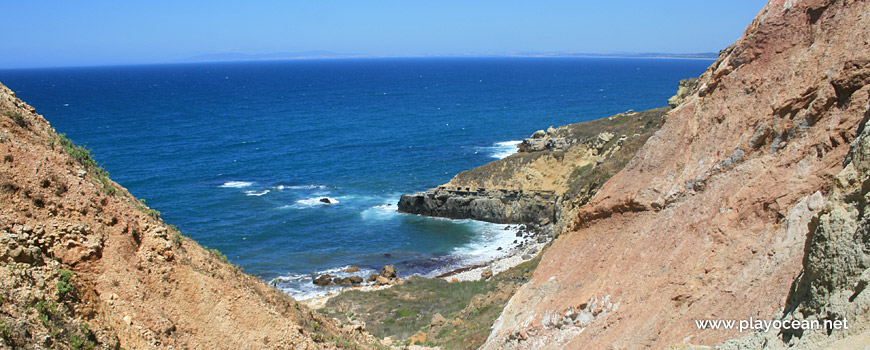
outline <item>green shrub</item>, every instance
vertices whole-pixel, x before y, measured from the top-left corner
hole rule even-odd
[[[137,209],[145,214],[154,218],[157,219],[161,216],[161,212],[147,207],[145,203],[146,203],[145,199],[139,199],[140,204],[136,206]]]
[[[92,334],[87,324],[83,324],[77,332],[69,334],[68,340],[70,349],[79,350],[91,350],[95,348],[96,344],[88,338],[91,338]]]
[[[12,119],[14,123],[23,128],[27,128],[28,127],[28,123],[24,118],[22,114],[16,111],[17,112],[7,112],[7,115]]]
[[[116,188],[112,185],[108,176],[108,173],[104,171],[106,174],[97,174],[96,177],[102,183],[101,191],[107,194],[107,195],[114,196],[117,192]]]
[[[215,248],[206,248],[207,250],[219,260],[225,263],[229,263],[227,256]]]
[[[49,146],[53,149],[58,145],[66,153],[96,178],[102,185],[101,190],[108,195],[115,195],[118,191],[111,183],[108,172],[100,166],[91,156],[90,150],[83,146],[77,145],[63,133],[49,140]]]
[[[58,298],[62,299],[67,296],[72,292],[73,292],[74,288],[71,282],[72,278],[74,277],[74,273],[71,271],[63,269],[58,270],[59,276],[59,280],[56,284]]]
[[[1,319],[0,320],[0,338],[5,339],[3,340],[8,340],[12,337],[12,332],[8,325],[6,325],[5,321]]]

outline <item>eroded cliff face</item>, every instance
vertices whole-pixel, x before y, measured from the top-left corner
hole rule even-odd
[[[540,225],[556,224],[557,233],[576,215],[576,210],[590,198],[604,182],[623,167],[634,154],[661,125],[663,116],[670,109],[666,107],[642,112],[623,113],[602,119],[541,130],[523,141],[516,154],[458,174],[448,183],[428,191],[402,196],[399,205],[399,211],[416,214],[463,219],[467,218],[500,223],[520,223]]]
[[[741,39],[721,53],[719,58],[700,78],[693,94],[666,116],[667,120],[620,173],[613,176],[577,214],[572,231],[559,237],[545,254],[531,281],[518,291],[499,318],[484,348],[661,348],[680,343],[713,345],[741,335],[737,330],[698,330],[695,319],[776,319],[796,302],[786,303],[794,282],[802,272],[822,277],[825,263],[804,265],[804,252],[808,234],[825,224],[826,200],[837,193],[831,191],[869,107],[870,8],[866,1],[772,1],[758,14]],[[847,286],[860,279],[863,263],[852,263],[848,277],[795,283],[814,296],[798,303],[817,310],[825,295],[844,295],[855,291],[835,292],[829,285]],[[867,328],[866,322],[845,333],[832,333],[832,337],[846,336]],[[811,238],[809,246],[822,245],[823,239]]]
[[[827,201],[817,204],[819,208],[808,224],[808,233],[801,274],[795,281],[786,301],[785,309],[777,318],[787,321],[845,321],[850,331],[828,331],[823,329],[758,332],[724,343],[719,349],[806,349],[831,348],[854,349],[870,344],[870,327],[866,326],[870,314],[870,291],[866,290],[870,280],[870,218],[868,214],[870,198],[870,105],[859,128],[860,134],[851,144],[849,153],[844,161],[845,168],[836,175],[833,189]]]
[[[0,348],[29,349],[82,349],[87,348],[124,349],[313,349],[346,347],[356,343],[365,348],[373,339],[357,330],[342,326],[314,314],[288,296],[226,262],[222,254],[206,250],[160,220],[159,215],[129,194],[126,189],[110,180],[85,151],[54,131],[46,120],[0,84],[0,252]]]

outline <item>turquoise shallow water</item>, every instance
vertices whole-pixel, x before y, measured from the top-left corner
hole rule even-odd
[[[310,274],[353,265],[372,271],[387,263],[397,264],[400,274],[430,274],[439,269],[491,258],[516,238],[502,225],[421,217],[394,212],[400,194],[424,190],[448,181],[456,173],[511,154],[515,142],[538,129],[599,118],[632,109],[641,110],[665,105],[681,78],[697,76],[712,62],[703,60],[544,58],[444,58],[290,61],[12,70],[0,70],[0,79],[62,132],[93,149],[93,155],[119,183],[163,213],[163,218],[204,245],[222,250],[234,263],[267,280],[278,278],[279,286],[297,297],[312,293]],[[328,196],[339,203],[324,205],[318,200]]]

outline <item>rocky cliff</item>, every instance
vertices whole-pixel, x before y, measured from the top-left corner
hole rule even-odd
[[[853,349],[870,344],[870,328],[866,327],[870,308],[870,293],[864,291],[870,283],[870,219],[868,215],[870,196],[870,108],[859,126],[859,135],[850,145],[850,151],[844,160],[844,168],[835,177],[832,190],[827,201],[814,203],[817,211],[807,224],[807,233],[801,273],[794,282],[785,303],[785,308],[776,318],[786,321],[851,321],[852,332],[830,332],[821,329],[757,332],[725,343],[719,348],[724,349],[768,348],[773,349],[815,349],[825,347],[830,348]]]
[[[315,314],[286,295],[233,266],[217,250],[207,250],[160,220],[158,212],[147,207],[109,177],[90,156],[89,151],[54,131],[47,121],[4,86],[0,87],[0,255],[0,349],[120,349],[282,349],[367,348],[371,338],[357,329],[342,326]]]
[[[867,338],[866,272],[866,177],[862,137],[870,100],[870,6],[864,1],[804,0],[773,0],[762,10],[737,42],[721,52],[717,61],[698,79],[697,85],[621,172],[613,176],[577,213],[570,232],[562,234],[545,254],[532,279],[517,291],[501,315],[483,348],[570,348],[597,349],[663,348],[683,343],[713,345],[744,335],[736,330],[700,330],[695,320],[771,320],[783,317],[851,318],[850,330],[775,334],[782,344],[854,345]],[[763,347],[765,342],[742,339],[739,346]]]
[[[399,211],[416,214],[461,219],[468,218],[499,223],[564,224],[589,197],[611,176],[621,169],[640,147],[661,126],[662,116],[670,109],[666,107],[647,111],[623,113],[593,121],[540,130],[522,141],[516,154],[458,174],[448,183],[428,191],[402,196],[398,205]]]

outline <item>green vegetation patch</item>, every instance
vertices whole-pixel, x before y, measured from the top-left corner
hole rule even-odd
[[[485,341],[495,320],[518,287],[530,278],[540,259],[540,255],[486,281],[447,282],[443,280],[415,277],[402,284],[385,289],[367,292],[351,290],[332,298],[319,312],[347,323],[365,321],[367,331],[380,338],[391,337],[395,340],[405,340],[419,331],[428,334],[426,345],[440,346],[444,349],[476,349]],[[432,324],[434,314],[439,314],[447,320],[441,324]]]
[[[619,150],[615,152],[599,164],[589,164],[575,168],[568,180],[569,187],[565,194],[565,198],[579,198],[581,203],[585,203],[608,179],[623,169],[645,143],[662,125],[662,118],[670,109],[666,107],[629,114],[622,114],[612,117],[568,126],[572,136],[579,142],[595,141],[593,137],[604,131],[616,134],[604,147],[609,149],[613,143],[618,142],[618,135],[634,136],[627,139]]]
[[[9,118],[10,117],[15,124],[23,128],[28,128],[29,124],[22,114],[21,113],[16,111],[12,112],[7,110],[6,114]]]
[[[49,139],[49,146],[53,149],[59,147],[83,167],[86,171],[94,176],[101,184],[101,191],[111,196],[116,194],[117,190],[111,182],[109,178],[109,173],[98,164],[91,156],[91,151],[85,147],[77,145],[63,133]]]
[[[161,212],[154,209],[149,208],[146,204],[146,200],[144,199],[139,199],[139,203],[136,206],[137,210],[138,210],[143,213],[156,219],[160,217],[161,213]]]
[[[58,298],[62,300],[63,299],[69,296],[74,292],[74,288],[72,284],[72,280],[75,274],[72,271],[63,269],[58,269],[59,278],[56,284]]]
[[[203,247],[219,260],[225,263],[230,263],[227,256],[216,248],[213,248]]]

